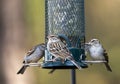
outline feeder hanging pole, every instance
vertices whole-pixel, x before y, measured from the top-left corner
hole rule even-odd
[[[71,84],[76,84],[76,73],[75,69],[72,69],[71,72]]]

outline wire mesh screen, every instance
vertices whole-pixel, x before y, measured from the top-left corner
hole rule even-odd
[[[62,34],[68,37],[72,45],[72,47],[80,47],[76,45],[84,42],[85,33],[84,28],[84,0],[46,0],[46,5],[45,3],[46,9],[45,7],[46,11],[46,36],[50,34],[56,34],[54,35]]]

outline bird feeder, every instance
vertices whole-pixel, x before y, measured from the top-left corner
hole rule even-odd
[[[85,26],[84,9],[84,0],[45,0],[45,41],[47,45],[47,36],[52,34],[53,35],[57,35],[66,42],[68,48],[71,53],[72,53],[73,57],[79,64],[82,68],[86,68],[87,66],[87,64],[83,62],[81,62],[85,60],[84,41],[85,43]],[[59,60],[53,61],[55,62],[51,61],[53,58],[53,57],[46,49],[45,52],[44,62],[43,62],[42,66],[43,68],[47,68],[64,69],[62,68],[69,69],[75,69],[76,67],[68,60],[63,63]]]

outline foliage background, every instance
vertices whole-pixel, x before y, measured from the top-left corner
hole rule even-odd
[[[7,39],[3,39],[2,46],[1,50],[3,54],[0,55],[4,61],[2,61],[1,66],[2,66],[0,79],[1,83],[12,84],[70,84],[70,70],[58,70],[56,71],[52,74],[48,74],[49,70],[38,68],[28,68],[25,73],[24,75],[16,75],[17,70],[21,67],[24,54],[33,46],[39,43],[40,43],[44,42],[45,16],[44,0],[20,0],[22,1],[20,4],[18,1],[17,5],[19,4],[21,8],[17,10],[22,10],[21,15],[17,16],[16,17],[9,14],[8,16],[12,18],[9,18],[10,21],[7,23],[1,19],[1,22],[4,22],[4,26],[1,26],[2,29],[7,28],[4,32],[1,28],[0,33],[2,34],[1,37]],[[90,66],[86,69],[80,71],[76,70],[77,76],[77,84],[106,84],[120,84],[120,65],[119,67],[120,61],[119,62],[120,56],[120,15],[120,0],[85,0],[85,17],[86,41],[88,41],[92,38],[96,38],[100,39],[100,40],[106,49],[109,54],[110,62],[110,64],[113,70],[113,72],[107,72],[103,64],[97,64]],[[23,26],[19,25],[14,27],[16,20],[13,20],[12,24],[11,21],[14,18],[19,18],[17,17],[21,17],[22,21],[18,22],[18,23],[22,22]],[[9,0],[7,3],[11,4],[14,0]],[[10,13],[14,12],[18,11],[13,9]],[[8,33],[8,36],[6,32],[10,33],[11,37],[10,38]],[[9,24],[11,27],[5,26]],[[10,51],[8,52],[10,53],[6,53],[6,50]],[[1,11],[1,12],[5,13],[7,12]],[[8,61],[8,55],[10,59]],[[4,16],[4,17],[8,19],[6,16]],[[2,10],[4,10],[4,5],[3,8]],[[22,37],[20,38],[17,37]],[[7,44],[8,46],[5,45]],[[7,82],[4,81],[9,81]]]

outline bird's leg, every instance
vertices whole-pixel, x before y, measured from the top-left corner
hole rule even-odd
[[[54,62],[60,59],[59,57],[56,57],[51,60]]]

